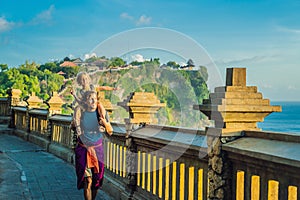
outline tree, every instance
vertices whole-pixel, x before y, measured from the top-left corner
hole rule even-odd
[[[79,71],[79,67],[77,66],[73,67],[66,67],[60,68],[62,72],[63,71],[65,74],[65,76],[66,78],[75,77]]]
[[[93,56],[85,60],[85,62],[90,63],[96,61],[98,58],[95,56]]]
[[[112,58],[111,59],[111,66],[116,67],[120,66],[124,66],[126,63],[124,60],[118,57],[114,57]]]
[[[202,66],[198,67],[200,68],[200,72],[205,82],[209,81],[208,80],[208,72],[206,67]]]
[[[170,67],[171,68],[177,69],[180,68],[180,65],[178,64],[174,61],[169,61],[166,65]]]
[[[26,85],[24,89],[30,96],[32,92],[33,92],[37,94],[39,94],[41,90],[40,86],[39,85],[39,81],[37,76],[29,77],[25,75],[24,76],[24,84]]]
[[[54,91],[58,91],[61,87],[63,85],[64,77],[58,74],[50,72],[49,70],[45,70],[45,79],[42,83],[41,81],[42,95],[49,94],[47,95],[51,95]]]
[[[51,63],[46,63],[42,65],[40,65],[38,69],[42,71],[45,71],[47,69],[52,72],[57,72],[57,64],[53,62],[49,62]]]
[[[63,61],[70,61],[72,60],[68,57],[65,57]]]
[[[189,59],[187,63],[188,66],[195,66],[193,60],[191,59]]]
[[[8,70],[8,65],[6,64],[0,64],[0,69],[1,71],[0,72],[4,72],[4,71]]]
[[[139,66],[143,64],[143,62],[133,61],[130,63],[130,65],[135,66]]]
[[[19,70],[21,74],[25,74],[30,77],[34,76],[38,76],[39,73],[38,66],[39,68],[38,64],[37,64],[34,62],[30,63],[27,61],[26,60],[25,64],[19,65],[21,66],[17,69]]]
[[[158,58],[154,58],[153,60],[153,64],[154,62],[155,64],[160,65],[160,59]]]

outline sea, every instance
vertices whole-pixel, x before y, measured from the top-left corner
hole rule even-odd
[[[288,133],[295,133],[300,135],[300,102],[292,102],[276,101],[272,102],[271,101],[271,105],[280,105],[282,108],[282,112],[274,112],[265,117],[264,121],[258,123],[258,127],[262,129],[264,131],[281,132]]]

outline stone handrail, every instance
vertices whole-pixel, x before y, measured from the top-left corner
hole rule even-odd
[[[185,199],[191,195],[196,199],[205,199],[210,191],[210,184],[218,184],[210,181],[210,175],[207,167],[208,161],[206,156],[207,146],[200,138],[206,139],[205,133],[171,127],[147,126],[134,130],[130,137],[134,146],[129,148],[126,144],[126,131],[124,125],[113,124],[115,132],[113,136],[106,139],[105,152],[108,181],[113,180],[122,191],[131,191],[132,187],[135,187],[134,197],[142,199],[146,198],[151,199],[160,198],[169,199],[173,197]],[[219,170],[225,170],[231,179],[229,187],[232,199],[266,199],[272,196],[279,197],[275,199],[299,199],[299,187],[300,179],[299,175],[300,165],[299,151],[300,141],[300,136],[284,133],[245,131],[240,138],[222,145],[222,149],[226,152],[227,158],[223,164]],[[55,115],[48,118],[48,123],[52,124],[51,133],[52,137],[49,151],[73,163],[71,153],[62,154],[64,146],[72,152],[72,131],[68,128],[73,116]],[[13,107],[15,118],[15,131],[28,132],[29,125],[26,125],[26,107]],[[127,167],[133,165],[137,171],[133,182],[129,178],[129,171]],[[254,148],[248,145],[250,141],[265,148],[260,153],[258,147]],[[136,153],[134,159],[130,159],[129,155],[132,150]],[[62,127],[57,131],[52,131],[54,126]],[[175,159],[176,152],[181,152],[180,156]],[[156,165],[156,170],[148,171],[149,165],[153,170]],[[60,148],[54,148],[55,144],[59,146]],[[282,151],[280,156],[278,146]],[[227,169],[224,165],[232,166]],[[37,111],[31,110],[32,114]],[[53,137],[57,133],[61,134]]]
[[[39,134],[44,137],[47,138],[48,136],[48,110],[46,109],[31,109],[28,111],[29,123],[29,131],[30,133]]]
[[[107,141],[106,150],[106,165],[110,175],[117,181],[119,186],[123,186],[119,193],[123,194],[126,187],[129,195],[134,193],[135,198],[142,199],[153,199],[157,198],[170,199],[180,199],[184,198],[201,199],[205,199],[207,192],[207,171],[206,144],[204,132],[199,131],[160,126],[147,125],[132,132],[132,135],[127,139],[125,145],[124,137],[126,133],[124,125],[118,125],[116,133]],[[155,136],[148,135],[155,132]],[[193,143],[196,139],[199,143]]]
[[[0,116],[9,116],[10,114],[10,99],[8,98],[0,98]]]
[[[17,107],[12,107],[12,114],[11,119],[12,123],[12,127],[16,128],[16,129],[24,132],[27,133],[29,129],[28,118],[28,111],[26,107],[22,107],[16,106]],[[27,137],[27,135],[26,135],[23,137]]]
[[[300,135],[283,133],[266,132],[258,129],[256,123],[272,112],[281,110],[280,106],[269,106],[269,100],[262,98],[262,94],[257,92],[257,87],[245,86],[245,69],[228,69],[227,86],[215,88],[215,91],[203,105],[194,105],[194,109],[199,109],[216,121],[215,127],[209,127],[204,131],[154,125],[150,125],[153,120],[153,111],[142,108],[144,104],[138,104],[139,110],[127,109],[130,113],[125,125],[113,123],[114,133],[111,137],[106,138],[104,146],[105,151],[106,177],[103,189],[118,199],[221,199],[272,199],[293,200],[300,199]],[[70,128],[72,116],[60,115],[50,115],[37,110],[29,110],[25,107],[16,106],[11,108],[11,126],[14,133],[30,141],[45,144],[46,150],[74,164],[74,157],[73,146],[74,134]],[[122,103],[124,107],[136,106],[132,98]],[[38,118],[45,120],[48,128],[45,134],[44,130]],[[145,112],[142,117],[135,115],[141,111]],[[30,121],[38,120],[33,126]],[[44,135],[50,136],[45,139]]]
[[[300,136],[295,134],[255,131],[243,131],[244,137],[223,145],[223,150],[225,150],[232,166],[229,170],[232,177],[231,188],[234,195],[230,198],[243,199],[286,199],[291,200],[300,198],[299,187],[300,189],[300,176],[299,172],[300,168]]]
[[[72,116],[68,115],[54,115],[49,118],[50,130],[49,130],[51,137],[51,142],[53,142],[61,145],[69,149],[73,149],[74,147],[74,134],[72,130],[71,132],[71,126]]]

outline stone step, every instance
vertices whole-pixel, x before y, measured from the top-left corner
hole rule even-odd
[[[243,123],[243,122],[247,123],[254,122],[263,122],[264,118],[268,115],[270,114],[268,113],[251,113],[233,112],[224,112],[226,113],[222,113],[222,120],[227,123],[236,122]]]
[[[215,121],[215,125],[216,127],[220,127],[228,129],[242,129],[240,130],[256,129],[257,127],[257,126],[256,122],[251,122],[253,121],[248,122],[244,121],[245,122],[228,122],[224,123],[223,121]]]
[[[0,125],[6,125],[7,127],[7,123],[8,124],[10,120],[10,116],[0,116]]]
[[[197,105],[193,108],[202,111],[221,112],[226,113],[224,112],[245,113],[252,113],[277,112],[281,112],[281,106],[260,105],[259,105]]]
[[[223,112],[239,112],[243,113],[247,112],[252,113],[256,113],[273,112],[281,112],[281,106],[272,106],[266,105],[268,106],[262,105],[263,106],[259,105],[220,105],[217,107],[218,111]]]
[[[262,99],[262,95],[261,93],[257,93],[241,92],[227,92],[225,93],[211,93],[210,96],[211,99],[225,98],[228,99]]]
[[[268,99],[230,99],[218,98],[216,99],[209,99],[203,100],[203,104],[221,105],[270,105],[270,100]]]
[[[256,93],[257,91],[257,86],[222,86],[221,87],[217,87],[213,90],[217,93],[224,92],[245,92]]]

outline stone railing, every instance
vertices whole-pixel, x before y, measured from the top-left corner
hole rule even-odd
[[[67,148],[72,149],[74,146],[74,134],[71,130],[71,126],[72,116],[64,115],[55,115],[49,118],[50,128],[49,133],[50,131],[51,138],[51,142],[53,142],[61,145]]]
[[[71,128],[72,115],[66,115],[56,114],[51,116],[48,109],[40,109],[34,108],[30,109],[27,107],[16,106],[12,107],[12,111],[13,115],[11,117],[12,126],[14,134],[24,139],[37,144],[42,147],[46,150],[70,162],[74,162],[73,154],[73,149],[76,142],[74,138],[74,133]]]
[[[0,116],[9,116],[10,114],[10,99],[8,98],[0,98]]]
[[[151,197],[156,196],[163,199],[204,199],[207,195],[207,174],[208,162],[206,154],[207,151],[205,133],[199,131],[175,128],[154,126],[146,126],[132,134],[133,142],[136,146],[137,156],[137,190],[138,194],[141,194],[142,199],[151,199]],[[153,137],[149,137],[147,133],[152,133]]]
[[[119,104],[129,112],[129,119],[126,119],[124,124],[113,123],[114,133],[111,137],[105,139],[104,147],[105,151],[106,177],[103,189],[117,199],[225,199],[270,199],[295,200],[300,198],[300,150],[300,135],[284,133],[264,132],[257,128],[256,123],[261,121],[270,113],[281,110],[280,106],[269,106],[269,100],[263,98],[255,86],[246,86],[245,68],[234,68],[227,71],[226,87],[218,87],[202,105],[194,105],[194,109],[198,109],[207,115],[210,119],[215,121],[215,127],[208,127],[205,131],[193,130],[183,128],[152,125],[155,121],[155,112],[162,106],[153,95],[134,94]],[[47,110],[17,106],[13,106],[11,110],[11,131],[24,138],[45,147],[46,150],[74,164],[73,142],[76,136],[70,128],[72,116],[53,114]],[[142,100],[145,96],[149,96],[144,106]],[[14,101],[18,102],[16,97]],[[140,99],[136,97],[144,97]]]
[[[76,137],[75,132],[71,130],[71,126],[72,116],[57,114],[54,115],[50,117],[48,122],[49,124],[48,128],[49,127],[48,131],[50,136],[50,143],[48,151],[60,157],[69,162],[73,163],[75,162],[74,157],[74,148],[76,144]]]
[[[21,107],[17,106],[12,108],[12,114],[11,119],[12,123],[12,127],[17,128],[15,129],[24,132],[25,134],[23,138],[27,138],[28,134],[26,133],[29,131],[28,116],[28,111],[26,107]]]
[[[242,138],[237,139],[222,146],[223,149],[226,153],[226,157],[230,162],[231,165],[229,174],[231,175],[231,187],[232,199],[251,199],[255,200],[262,199],[282,199],[293,200],[300,199],[300,194],[299,190],[300,186],[300,176],[299,172],[300,168],[300,136],[291,134],[281,133],[276,133],[253,131],[245,131]]]
[[[181,129],[174,127],[168,127],[149,125],[139,128],[131,133],[130,137],[125,140],[126,131],[124,125],[116,128],[114,136],[107,142],[106,149],[106,164],[109,176],[114,178],[113,182],[117,182],[119,187],[111,191],[119,190],[117,199],[129,196],[139,199],[206,199],[207,193],[207,161],[205,133],[201,131]]]
[[[48,137],[48,116],[48,110],[46,109],[30,109],[29,111],[28,109],[29,127],[29,132],[32,133],[39,135],[46,138]]]

